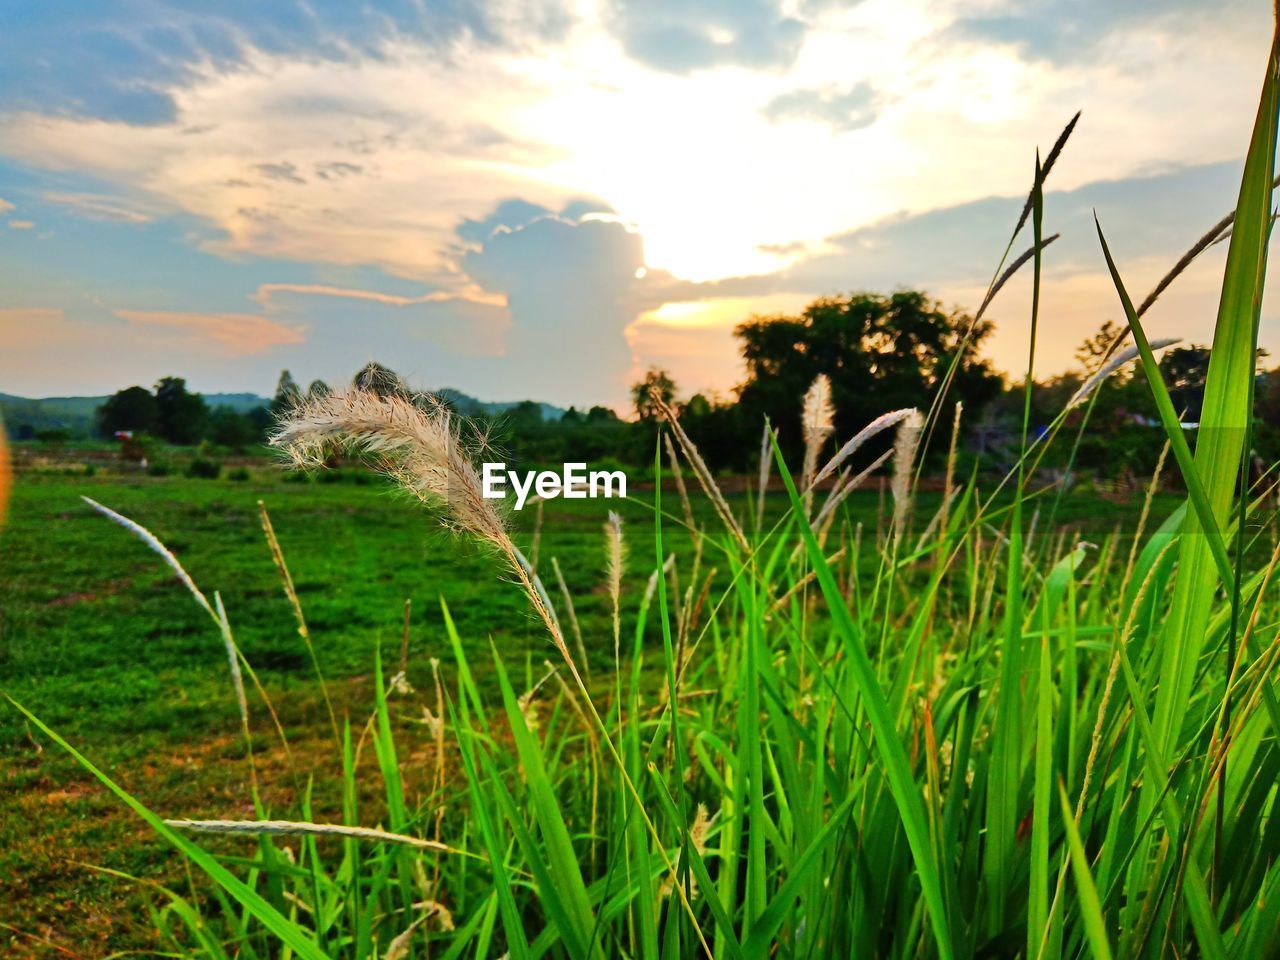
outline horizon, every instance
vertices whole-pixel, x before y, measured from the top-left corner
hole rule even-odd
[[[342,381],[371,358],[389,364],[411,383],[442,384],[488,401],[627,408],[627,388],[650,365],[668,369],[683,393],[727,394],[742,377],[732,326],[754,314],[794,313],[818,296],[858,290],[922,289],[949,308],[976,309],[1030,186],[1036,149],[1046,150],[1077,109],[1084,115],[1046,187],[1045,232],[1063,236],[1046,254],[1037,378],[1070,369],[1075,345],[1120,312],[1089,220],[1096,209],[1132,293],[1142,295],[1198,236],[1233,207],[1272,11],[1263,0],[1231,0],[1229,15],[1192,4],[1109,4],[816,2],[464,4],[428,15],[393,5],[292,4],[262,10],[230,4],[209,12],[138,0],[104,10],[78,3],[23,11],[0,40],[0,392],[27,397],[98,396],[174,373],[200,393],[262,392],[287,367],[301,380]],[[1150,334],[1210,342],[1225,244],[1197,261],[1150,313]],[[1019,276],[992,306],[996,329],[984,352],[1011,379],[1025,369],[1030,276]],[[1263,306],[1261,346],[1280,352],[1273,300]]]

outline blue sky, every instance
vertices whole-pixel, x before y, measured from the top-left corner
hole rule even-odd
[[[425,387],[451,386],[491,399],[624,404],[627,384],[651,363],[668,367],[685,390],[728,391],[740,376],[731,327],[751,314],[795,311],[815,296],[857,289],[924,288],[949,305],[971,308],[981,299],[1029,184],[1034,158],[1077,109],[1084,116],[1050,183],[1045,227],[1064,236],[1048,257],[1040,355],[1043,370],[1067,369],[1075,343],[1117,312],[1091,227],[1096,208],[1133,291],[1144,291],[1204,229],[1231,208],[1266,52],[1271,6],[1264,1],[1011,3],[1000,0],[544,0],[468,2],[23,2],[0,0],[0,392],[34,395],[97,393],[178,373],[199,389],[269,392],[280,369],[337,382],[376,358]],[[1194,268],[1151,314],[1152,335],[1210,338],[1222,249]],[[998,303],[991,353],[1001,368],[1019,370],[1026,351],[1028,290],[1017,284]],[[1269,307],[1262,341],[1280,352]]]

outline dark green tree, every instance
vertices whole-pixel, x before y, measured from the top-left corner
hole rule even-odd
[[[179,445],[190,445],[198,443],[204,436],[208,421],[208,409],[202,395],[187,391],[185,379],[176,377],[164,377],[155,386],[155,401],[157,412],[157,431],[160,436],[171,443]]]
[[[1175,409],[1185,421],[1196,422],[1200,419],[1211,351],[1208,346],[1190,345],[1186,347],[1174,347],[1166,351],[1160,359],[1159,365]]]
[[[310,384],[307,391],[307,399],[319,399],[330,395],[332,391],[328,384],[323,379],[315,379]]]
[[[992,327],[986,320],[973,328],[971,317],[959,312],[948,312],[920,291],[900,291],[887,296],[868,292],[817,299],[796,316],[755,316],[735,328],[748,375],[737,391],[743,427],[757,432],[764,416],[769,416],[790,450],[798,446],[803,396],[819,373],[830,377],[839,437],[847,437],[876,416],[893,409],[912,406],[927,409],[953,361],[957,363],[947,399],[963,401],[971,416],[1002,391],[1003,379],[978,352]]]
[[[631,391],[634,408],[639,419],[645,421],[654,419],[657,415],[657,409],[652,397],[655,390],[666,404],[673,404],[676,393],[676,384],[666,371],[652,366],[640,381],[633,385]]]
[[[301,401],[302,395],[300,388],[289,370],[285,369],[281,372],[270,408],[273,414],[279,415],[291,409]]]
[[[158,431],[159,415],[155,395],[141,386],[132,386],[119,391],[107,399],[96,411],[96,424],[99,435],[110,438],[120,431],[154,434]]]
[[[208,437],[213,443],[239,451],[258,441],[261,436],[261,431],[250,416],[225,405],[219,405],[213,409],[209,416]]]

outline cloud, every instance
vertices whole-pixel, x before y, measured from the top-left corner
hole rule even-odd
[[[267,283],[259,286],[252,298],[267,306],[279,294],[332,297],[367,301],[392,306],[408,306],[429,303],[445,303],[463,301],[491,306],[505,306],[505,299],[501,295],[488,293],[478,289],[455,293],[436,291],[418,296],[404,296],[375,291],[337,287],[321,284]]]
[[[301,339],[232,360],[212,321],[133,323],[96,317],[113,338],[76,353],[83,371],[124,354],[160,357],[143,339],[170,345],[172,361],[242,384],[266,376],[283,354],[330,377],[375,357],[441,383],[575,403],[619,396],[632,361],[683,356],[690,387],[730,382],[720,360],[733,315],[852,287],[922,286],[970,307],[980,295],[1030,177],[1034,147],[1045,148],[1077,106],[1085,115],[1053,178],[1048,227],[1065,231],[1053,255],[1045,310],[1082,324],[1103,308],[1086,206],[1097,205],[1136,265],[1153,265],[1185,227],[1192,236],[1227,209],[1233,187],[1150,182],[1152,172],[1235,163],[1247,138],[1270,12],[1256,0],[1236,16],[1111,14],[1096,2],[1038,8],[1046,24],[1099,34],[1086,55],[1054,49],[1020,8],[1000,0],[826,2],[822,0],[679,0],[519,3],[514,0],[372,7],[321,0],[260,11],[246,0],[200,6],[125,0],[118,6],[86,5],[74,19],[38,10],[0,38],[0,153],[14,189],[104,222],[77,224],[47,244],[11,243],[15,251],[46,247],[49,255],[8,266],[32,304],[60,304],[57,287],[70,286],[159,316],[256,318]],[[1000,327],[1000,361],[1014,366],[1021,319]],[[69,307],[64,329],[88,330],[88,315]],[[120,230],[143,216],[153,229]],[[1052,304],[1057,291],[1082,305]]]
[[[193,344],[218,350],[224,357],[235,358],[260,354],[281,346],[301,344],[306,340],[302,331],[259,315],[239,313],[209,313],[174,311],[150,311],[121,309],[116,311],[119,316],[137,326],[177,332]]]
[[[839,134],[861,129],[872,124],[876,120],[878,97],[870,83],[860,82],[844,90],[833,88],[795,90],[780,95],[769,102],[763,109],[764,117],[775,123],[792,120],[801,120],[823,123]]]
[[[613,0],[606,20],[630,56],[649,66],[678,74],[727,64],[768,70],[784,68],[795,59],[804,37],[804,23],[783,13],[782,4],[771,0]]]
[[[208,69],[227,70],[250,61],[255,51],[333,61],[376,54],[388,45],[407,40],[442,55],[462,38],[495,50],[562,35],[572,20],[559,0],[517,3],[506,0],[456,0],[432,4],[429,13],[416,3],[353,4],[343,0],[314,0],[263,5],[252,0],[223,0],[217,4],[179,4],[132,0],[106,5],[80,0],[30,5],[19,19],[10,18],[0,36],[0,107],[106,119],[141,126],[172,123],[182,112],[176,91]]]
[[[267,179],[287,182],[302,185],[308,181],[298,175],[296,164],[289,162],[281,162],[279,163],[263,163],[255,164],[253,169]]]
[[[0,213],[4,213],[15,209],[15,206],[11,203],[0,197]]]
[[[72,193],[57,191],[46,191],[41,195],[44,200],[68,207],[85,216],[94,219],[140,224],[150,222],[152,216],[112,197],[83,193]]]
[[[1107,0],[1073,0],[1070,4],[1045,0],[1025,2],[978,5],[975,11],[962,13],[948,32],[949,38],[972,42],[1006,44],[1016,48],[1022,56],[1058,64],[1092,58],[1111,47],[1122,47],[1145,58],[1156,51],[1135,49],[1133,38],[1145,38],[1149,43],[1172,31],[1216,32],[1217,23],[1235,18],[1250,18],[1262,5],[1251,0],[1223,0],[1208,6],[1197,0],[1127,0],[1121,4]],[[1129,38],[1129,43],[1119,40],[1122,35]]]
[[[27,230],[34,227],[35,223],[30,220],[14,219],[8,221],[8,228],[15,230]]]

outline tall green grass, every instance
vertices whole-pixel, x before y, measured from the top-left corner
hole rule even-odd
[[[1280,715],[1274,686],[1280,649],[1274,471],[1255,484],[1248,469],[1254,359],[1270,225],[1279,84],[1273,46],[1234,218],[1203,415],[1193,451],[1161,380],[1150,344],[1105,241],[1100,244],[1156,400],[1189,501],[1158,529],[1108,533],[1091,545],[1030,519],[1044,491],[1037,472],[1064,419],[1033,439],[1029,417],[1046,220],[1044,180],[1066,137],[1036,169],[1026,214],[1033,285],[1022,453],[1005,482],[982,489],[977,472],[954,487],[934,518],[901,509],[879,530],[813,530],[807,494],[769,443],[786,495],[770,512],[726,503],[677,428],[676,434],[724,529],[693,528],[688,503],[670,511],[655,490],[652,531],[628,528],[629,590],[605,581],[622,554],[615,524],[601,536],[601,583],[618,604],[615,637],[590,638],[597,649],[616,649],[613,670],[578,683],[578,670],[508,663],[499,650],[473,665],[444,600],[443,683],[420,695],[376,664],[377,698],[368,718],[333,719],[334,748],[344,771],[341,809],[318,817],[307,789],[287,818],[259,807],[256,822],[165,822],[28,712],[31,722],[71,754],[180,851],[208,882],[157,899],[156,924],[179,954],[214,958],[711,957],[715,960],[830,957],[1260,957],[1280,955]],[[226,614],[189,585],[210,613],[237,676],[242,662]],[[224,839],[214,853],[189,839],[192,830],[256,834],[252,845]],[[274,536],[270,544],[307,646],[313,642]],[[421,735],[396,742],[404,715],[422,716]],[[377,768],[381,797],[371,805],[363,771]],[[673,545],[689,540],[693,564],[675,562]],[[577,632],[571,600],[557,612]],[[547,656],[575,656],[560,640]]]

